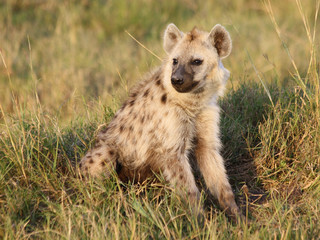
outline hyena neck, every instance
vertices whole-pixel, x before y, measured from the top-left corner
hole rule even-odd
[[[212,96],[213,95],[207,94],[209,93],[205,91],[197,93],[178,93],[170,90],[170,94],[172,101],[173,104],[179,107],[190,117],[195,117],[201,112],[208,106],[212,104],[212,99],[217,99]]]

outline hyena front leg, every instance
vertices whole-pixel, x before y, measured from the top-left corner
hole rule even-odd
[[[185,197],[190,202],[194,213],[198,214],[202,212],[202,210],[199,205],[200,194],[195,182],[195,180],[192,172],[191,167],[187,159],[183,158],[184,159],[178,159],[170,161],[162,169],[165,178],[177,191],[181,196]]]
[[[205,111],[198,117],[197,124],[197,140],[195,153],[199,168],[204,178],[206,185],[210,191],[218,200],[221,207],[231,216],[237,216],[241,214],[235,200],[233,192],[227,177],[223,159],[219,150],[221,145],[219,137],[219,109],[216,105]]]
[[[116,165],[117,158],[117,154],[114,148],[113,147],[106,144],[101,140],[97,140],[97,141],[94,147],[86,153],[86,154],[81,160],[79,165],[81,173],[85,175],[98,176],[102,174],[106,177],[110,176],[112,170],[115,169]]]

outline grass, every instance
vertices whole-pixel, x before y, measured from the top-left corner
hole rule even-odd
[[[4,34],[0,35],[1,52],[0,81],[0,238],[9,239],[146,239],[319,239],[320,197],[320,177],[319,45],[317,19],[320,1],[304,1],[281,2],[231,1],[160,1],[156,9],[150,0],[94,2],[86,1],[22,1],[8,0],[0,4],[0,26]],[[223,63],[232,73],[227,92],[220,102],[222,107],[221,130],[227,169],[238,202],[246,216],[246,221],[240,224],[232,223],[203,192],[202,202],[208,206],[205,219],[198,219],[192,216],[190,207],[160,178],[159,182],[150,181],[142,184],[120,183],[114,175],[111,180],[91,180],[85,183],[79,175],[77,165],[80,158],[90,146],[98,127],[108,122],[127,94],[127,90],[145,71],[161,63],[158,59],[136,43],[125,31],[129,33],[160,57],[164,56],[161,46],[161,33],[168,22],[174,22],[184,30],[191,29],[195,24],[209,30],[215,23],[221,23],[227,27],[233,38],[233,54]]]

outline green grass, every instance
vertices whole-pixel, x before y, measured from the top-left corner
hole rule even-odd
[[[320,239],[320,167],[319,45],[317,19],[320,1],[304,1],[300,12],[300,2],[285,2],[229,1],[159,1],[156,8],[151,0],[129,1],[35,1],[8,0],[0,4],[0,42],[1,54],[0,77],[0,238],[9,239],[215,239]],[[174,22],[183,30],[188,30],[197,25],[208,30],[217,22],[227,26],[233,39],[233,54],[223,63],[232,73],[226,93],[220,102],[222,108],[221,125],[221,135],[224,146],[223,153],[231,183],[236,195],[236,199],[247,219],[240,224],[232,223],[206,194],[202,194],[202,203],[207,206],[206,216],[201,220],[193,216],[190,206],[185,202],[159,177],[159,182],[150,181],[142,184],[120,183],[114,175],[110,180],[91,180],[84,182],[78,172],[77,163],[92,143],[97,128],[107,123],[126,96],[128,90],[148,69],[160,64],[159,60],[142,48],[126,34],[126,30],[156,54],[163,57],[161,38],[162,31],[169,22]]]

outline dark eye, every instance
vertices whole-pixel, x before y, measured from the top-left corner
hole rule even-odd
[[[203,60],[197,59],[194,60],[190,63],[193,65],[194,65],[198,66],[202,64]]]
[[[173,65],[177,65],[178,63],[178,61],[175,57],[173,60]]]

